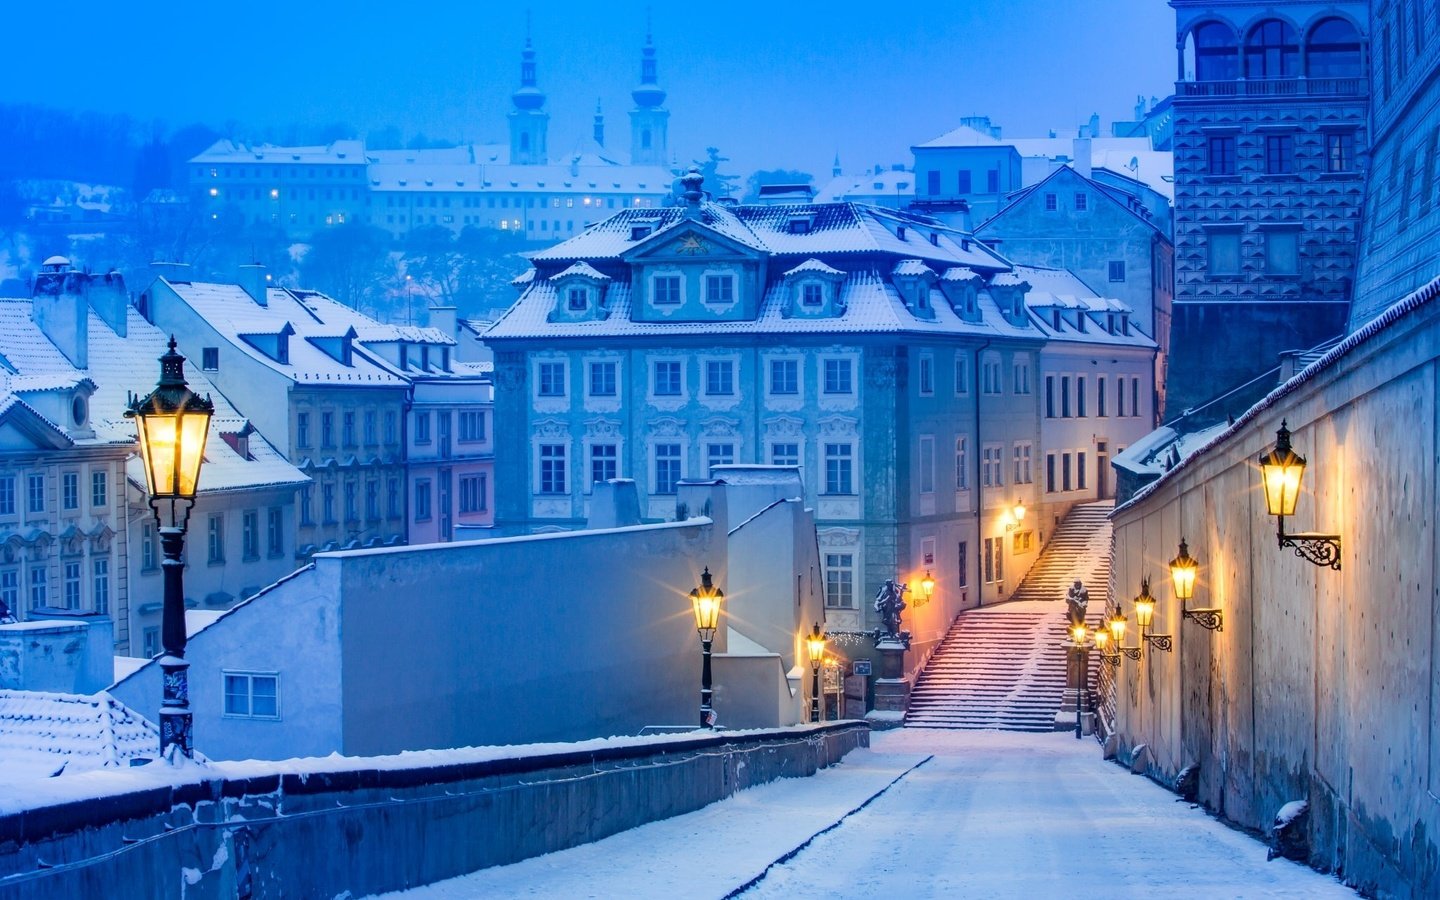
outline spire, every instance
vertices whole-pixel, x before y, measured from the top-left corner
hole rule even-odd
[[[832,177],[840,177],[843,173],[840,157],[837,149],[832,169]]]
[[[512,96],[512,101],[517,109],[526,110],[538,110],[545,104],[546,96],[537,86],[536,54],[530,34],[530,20],[527,12],[526,38],[525,46],[522,51],[520,73],[521,86]]]
[[[596,144],[603,147],[604,143],[604,117],[601,102],[598,97],[593,123],[593,139]]]
[[[649,19],[649,14],[647,10],[647,24],[645,44],[642,49],[640,85],[631,93],[637,107],[647,109],[659,108],[667,97],[665,91],[658,86],[658,66]]]

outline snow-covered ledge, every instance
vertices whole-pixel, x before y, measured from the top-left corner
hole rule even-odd
[[[254,884],[284,885],[287,896],[365,895],[425,884],[585,843],[641,824],[689,812],[741,790],[782,777],[809,776],[869,742],[869,729],[863,722],[843,721],[774,729],[606,738],[572,743],[414,751],[388,756],[229,762],[173,767],[156,764],[132,769],[88,772],[0,793],[0,896],[11,890],[36,899],[86,896],[86,888],[102,876],[116,898],[172,896],[181,877],[197,896],[217,896],[247,871]]]

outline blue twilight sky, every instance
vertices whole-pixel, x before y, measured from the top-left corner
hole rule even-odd
[[[825,180],[837,150],[847,171],[909,160],[909,146],[942,134],[965,115],[987,114],[1013,137],[1068,132],[1095,111],[1105,123],[1130,116],[1137,95],[1166,97],[1175,78],[1173,12],[1163,0],[913,0],[891,6],[883,2],[754,0],[675,4],[565,0],[531,5],[541,87],[549,96],[551,154],[559,155],[589,133],[597,98],[605,107],[609,145],[628,149],[628,119],[649,6],[671,121],[670,149],[686,162],[714,144],[730,157],[735,173],[770,167],[802,168]],[[173,127],[195,121],[257,125],[345,122],[362,131],[389,125],[435,137],[503,141],[526,25],[526,6],[477,0],[382,2],[375,0],[261,0],[216,4],[194,0],[71,0],[59,8],[47,3],[7,3],[3,16],[10,39],[0,57],[0,102],[26,102],[160,118]]]

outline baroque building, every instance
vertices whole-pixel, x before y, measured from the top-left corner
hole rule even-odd
[[[479,366],[456,359],[454,338],[439,329],[378,323],[318,292],[270,286],[263,266],[246,265],[233,285],[187,281],[182,266],[173,266],[142,293],[139,307],[147,319],[176,336],[183,354],[281,449],[287,459],[312,479],[297,491],[296,558],[304,559],[319,551],[454,539],[458,525],[489,525],[492,507],[490,394],[487,374]]]
[[[706,202],[698,173],[691,170],[683,206],[621,212],[573,238],[535,254],[519,300],[484,336],[495,352],[496,413],[507,425],[496,446],[497,531],[514,533],[581,528],[588,517],[593,484],[621,477],[636,481],[643,518],[656,522],[677,516],[678,486],[737,464],[797,467],[818,526],[827,619],[833,628],[872,627],[869,599],[886,579],[934,575],[939,602],[917,610],[911,623],[920,650],[940,638],[954,611],[1007,597],[1033,562],[1053,522],[1075,502],[1096,498],[1106,485],[1093,468],[1097,443],[1122,446],[1151,429],[1155,342],[1133,325],[1127,305],[1099,297],[1066,271],[1015,266],[971,235],[927,216],[848,203],[736,206]],[[1032,511],[1022,528],[1012,516],[1017,503]]]
[[[1178,80],[1173,109],[1175,164],[1175,277],[1173,355],[1168,390],[1174,412],[1199,405],[1275,367],[1281,352],[1313,347],[1343,332],[1353,281],[1368,147],[1367,4],[1362,2],[1170,0],[1176,12]]]
[[[357,139],[317,146],[252,145],[223,139],[190,160],[187,168],[192,197],[213,222],[228,220],[248,225],[274,224],[300,240],[321,229],[358,221],[380,227],[399,237],[421,226],[443,226],[456,231],[471,226],[516,232],[531,240],[559,240],[622,208],[659,206],[672,192],[666,94],[659,84],[657,51],[648,33],[641,55],[640,82],[632,91],[630,152],[606,146],[603,114],[597,109],[590,136],[567,148],[556,148],[550,137],[546,94],[540,87],[537,53],[528,37],[521,55],[519,88],[511,95],[507,143],[416,149],[374,149]]]

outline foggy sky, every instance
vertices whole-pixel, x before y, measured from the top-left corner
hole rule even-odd
[[[783,166],[811,171],[823,185],[837,150],[847,172],[910,159],[909,146],[946,132],[964,115],[988,114],[1011,136],[1043,136],[1050,128],[1066,134],[1095,111],[1105,123],[1130,116],[1137,94],[1167,96],[1175,80],[1173,12],[1163,0],[916,0],[900,3],[727,0],[719,3],[651,4],[662,86],[669,92],[672,152],[684,163],[714,144],[733,159],[732,172]],[[41,3],[5,4],[7,45],[0,57],[0,100],[162,118],[173,128],[196,120],[218,127],[231,120],[254,125],[347,122],[362,132],[388,125],[450,139],[503,141],[526,28],[525,6],[489,2],[265,0],[212,4],[188,0],[71,0],[59,8]],[[549,96],[551,154],[558,157],[589,132],[597,98],[606,112],[608,145],[628,150],[629,91],[637,82],[647,3],[564,1],[531,7],[540,86]]]

